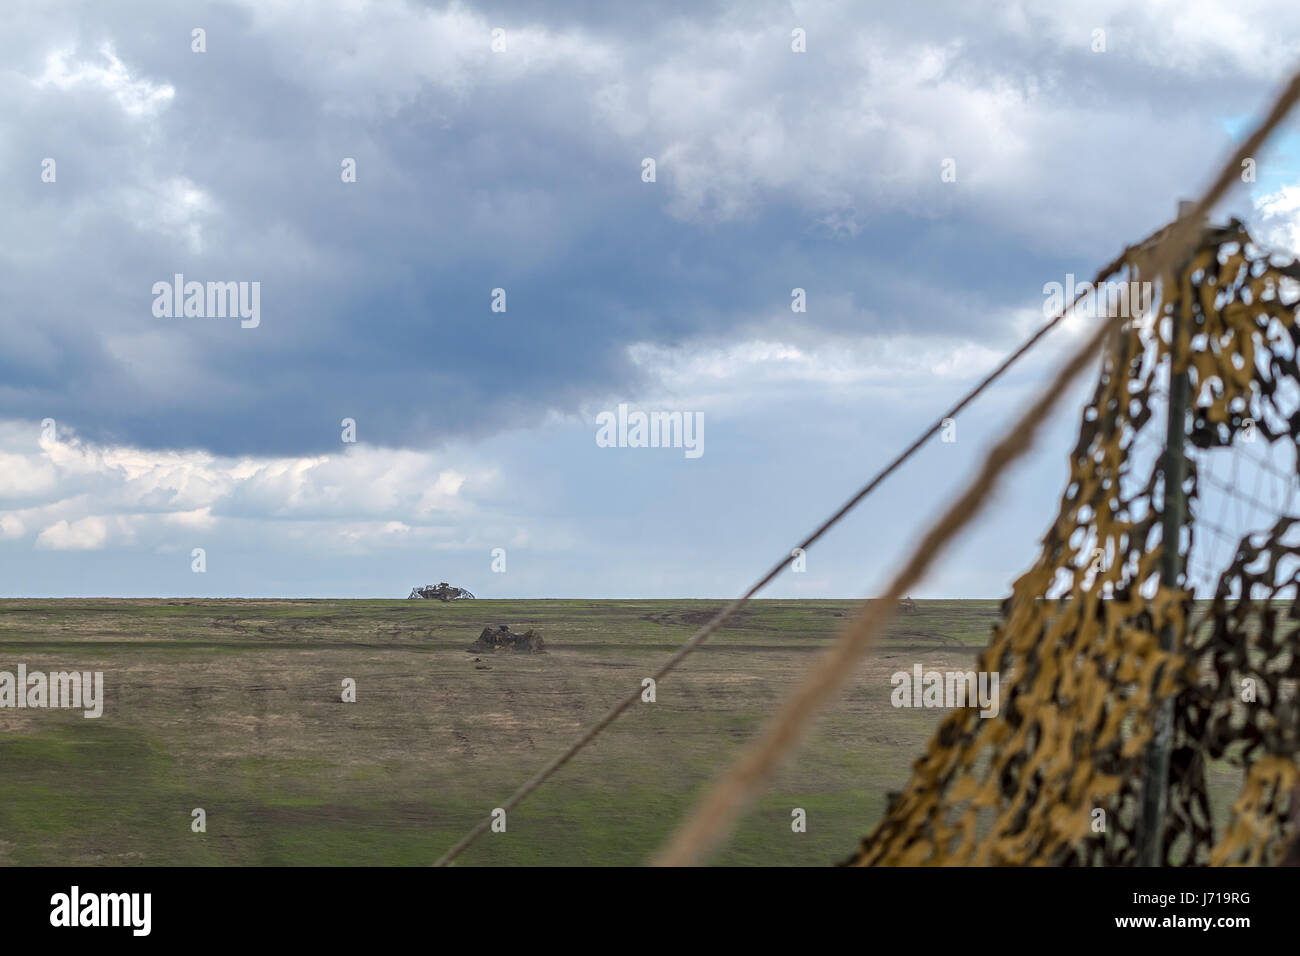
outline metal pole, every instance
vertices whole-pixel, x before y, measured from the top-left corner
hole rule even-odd
[[[1176,371],[1178,331],[1178,316],[1176,310],[1171,316],[1171,339],[1167,428],[1163,467],[1164,479],[1162,525],[1161,583],[1164,588],[1177,589],[1182,568],[1181,534],[1186,512],[1184,481],[1186,476],[1185,435],[1189,387],[1188,371]],[[1174,718],[1174,704],[1172,698],[1162,703],[1156,715],[1153,740],[1147,752],[1142,794],[1141,818],[1137,834],[1137,866],[1158,866],[1161,862],[1168,793],[1169,770]],[[1173,650],[1178,637],[1172,625],[1166,623],[1159,636],[1159,648],[1167,652]],[[1179,202],[1180,218],[1186,211],[1186,203]]]

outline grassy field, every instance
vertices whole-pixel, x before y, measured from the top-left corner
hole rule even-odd
[[[97,720],[66,710],[0,710],[0,864],[427,864],[667,657],[721,605],[710,601],[486,601],[0,600],[0,671],[103,670],[105,713]],[[661,843],[711,778],[761,726],[812,659],[853,612],[856,602],[759,600],[659,686],[655,704],[639,704],[508,818],[506,833],[488,833],[460,859],[462,864],[638,864]],[[725,864],[828,864],[846,857],[882,811],[886,792],[901,788],[941,712],[891,708],[889,674],[909,668],[968,669],[989,637],[997,602],[931,601],[896,619],[885,640],[859,668],[841,698],[745,819],[716,861]],[[548,649],[541,655],[466,652],[483,626],[540,627]],[[807,833],[791,832],[791,810],[807,810]],[[207,833],[191,832],[191,810],[206,811]],[[341,702],[343,679],[356,680],[357,702]]]

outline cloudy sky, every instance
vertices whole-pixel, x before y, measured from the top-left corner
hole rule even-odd
[[[488,597],[728,597],[736,595],[1043,320],[1044,283],[1084,276],[1172,216],[1177,197],[1194,195],[1300,58],[1300,9],[1292,3],[971,2],[478,2],[234,0],[9,1],[0,38],[0,155],[0,595],[404,596],[412,586],[446,579]],[[769,593],[774,596],[851,597],[870,594],[1089,324],[1072,321],[958,422],[957,442],[930,446]],[[1078,389],[1034,454],[916,596],[1001,597],[1028,563],[1057,503],[1083,391]],[[1281,247],[1300,248],[1300,139],[1294,120],[1224,207]],[[597,445],[597,416],[620,406],[703,416],[703,453]],[[259,283],[259,319],[158,315],[154,285],[184,281]],[[805,289],[806,312],[792,311],[793,289]]]

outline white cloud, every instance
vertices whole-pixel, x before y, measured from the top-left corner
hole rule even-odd
[[[1277,251],[1300,255],[1300,185],[1288,185],[1275,192],[1260,197],[1256,202],[1258,228],[1255,238],[1265,245]]]
[[[122,187],[118,196],[123,208],[123,218],[137,229],[159,233],[169,237],[182,237],[191,253],[203,252],[203,219],[215,210],[215,202],[208,192],[186,177],[174,176],[157,183],[144,179],[140,185]]]
[[[901,388],[919,381],[965,381],[991,368],[1004,352],[969,341],[941,337],[900,334],[837,339],[821,334],[814,344],[754,337],[734,344],[693,343],[671,348],[640,342],[627,350],[631,362],[651,375],[662,389],[676,396],[708,394],[713,402],[723,401],[737,408],[780,397],[774,386],[791,386],[810,394],[848,396],[848,388]]]
[[[50,493],[54,489],[57,479],[57,470],[52,462],[25,455],[0,452],[0,499],[11,498],[21,499]]]
[[[160,548],[177,547],[176,532],[217,531],[234,522],[296,528],[310,534],[315,546],[327,546],[331,538],[348,546],[360,541],[401,538],[428,542],[448,537],[450,527],[465,528],[478,517],[469,493],[487,491],[498,479],[497,468],[463,464],[451,467],[436,453],[352,445],[334,455],[279,458],[224,458],[198,451],[155,451],[125,446],[100,446],[85,442],[61,428],[59,440],[38,441],[39,425],[26,422],[0,422],[0,506],[0,538],[21,539],[35,531],[35,547],[58,550],[88,550],[132,541]]]
[[[35,547],[55,550],[96,550],[104,547],[108,540],[108,523],[104,518],[97,516],[90,516],[71,522],[62,519],[44,529],[36,538]]]
[[[39,89],[53,89],[68,91],[82,87],[98,88],[112,95],[123,111],[134,117],[154,116],[173,100],[176,91],[170,84],[155,83],[147,79],[134,77],[116,54],[112,44],[107,42],[100,45],[99,53],[107,65],[84,59],[77,59],[75,49],[64,49],[53,52],[46,57],[43,74],[30,82]]]

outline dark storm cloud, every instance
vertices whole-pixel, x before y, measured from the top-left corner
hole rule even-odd
[[[635,394],[649,384],[625,356],[628,345],[739,337],[753,327],[796,323],[801,331],[861,335],[902,330],[1006,340],[1008,306],[1037,304],[1042,284],[1115,253],[1115,236],[1131,236],[1166,217],[1170,187],[1195,187],[1222,137],[1207,132],[1217,114],[1264,93],[1261,78],[1239,74],[1192,86],[1184,69],[1125,52],[1124,43],[1150,42],[1146,15],[1117,13],[1104,59],[1089,53],[1086,16],[1074,35],[1034,13],[1017,22],[965,4],[856,13],[846,5],[829,21],[810,4],[559,5],[377,5],[364,30],[344,16],[293,17],[282,4],[186,8],[146,3],[20,6],[0,45],[15,67],[0,80],[9,111],[0,121],[0,167],[15,209],[0,240],[0,417],[60,420],[91,439],[229,453],[302,453],[338,447],[339,420],[354,417],[364,442],[422,446],[540,422],[547,412]],[[155,318],[151,286],[178,273],[193,281],[260,281],[262,324],[243,330],[235,319]],[[65,70],[110,69],[109,76],[36,85],[54,51],[69,50]],[[789,28],[807,22],[811,53],[789,53]],[[490,28],[507,28],[511,52],[489,54]],[[43,156],[58,158],[58,184],[38,181]],[[642,156],[659,158],[658,183],[640,182]],[[789,312],[792,287],[808,289],[809,313]],[[939,163],[956,155],[959,183],[940,183]],[[208,53],[190,52],[190,28],[207,29]],[[340,183],[342,158],[356,158],[359,183]],[[507,290],[508,312],[490,312],[491,289]],[[771,53],[743,53],[740,31]],[[897,71],[918,64],[933,74],[918,81]],[[126,72],[114,75],[105,42]]]

